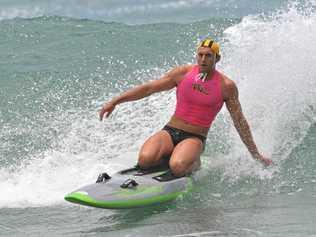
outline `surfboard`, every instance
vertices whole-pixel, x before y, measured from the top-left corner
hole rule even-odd
[[[120,171],[110,176],[106,173],[100,174],[96,182],[92,184],[84,186],[68,194],[64,197],[67,201],[78,204],[94,207],[110,209],[120,209],[140,207],[171,201],[192,189],[193,185],[193,179],[191,176],[177,177],[173,176],[169,169],[165,166],[152,168],[153,169],[143,170],[136,166],[131,168]]]

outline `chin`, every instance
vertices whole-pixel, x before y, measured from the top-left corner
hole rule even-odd
[[[210,72],[210,68],[206,66],[199,66],[199,69],[200,73],[206,73]]]

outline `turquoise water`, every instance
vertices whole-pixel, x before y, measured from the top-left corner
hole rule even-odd
[[[315,236],[316,205],[316,86],[314,63],[316,59],[315,1],[294,2],[278,1],[152,1],[26,1],[0,1],[0,162],[0,236],[181,236]],[[198,182],[193,192],[174,202],[162,205],[130,210],[114,211],[82,207],[65,202],[63,198],[65,194],[81,186],[95,181],[99,173],[106,171],[111,173],[135,163],[138,150],[145,139],[164,125],[174,111],[175,91],[164,92],[139,101],[120,105],[109,119],[102,123],[98,121],[98,110],[104,101],[133,86],[157,78],[174,66],[194,62],[194,49],[198,39],[209,34],[221,43],[223,57],[217,68],[237,82],[244,113],[249,121],[258,147],[275,161],[275,166],[265,170],[252,160],[236,133],[226,109],[222,110],[209,134],[205,153],[202,158],[203,168],[196,174]]]

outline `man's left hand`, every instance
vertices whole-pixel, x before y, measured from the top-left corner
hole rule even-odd
[[[272,160],[268,158],[263,156],[264,155],[260,155],[258,159],[263,165],[268,166],[269,166],[273,164],[273,161]]]

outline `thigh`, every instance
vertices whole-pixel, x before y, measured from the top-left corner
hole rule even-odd
[[[200,163],[200,155],[202,154],[204,145],[202,141],[200,139],[192,137],[193,138],[188,138],[182,141],[175,147],[171,156],[170,163],[169,163],[171,167],[178,166],[186,167],[189,168],[195,163]]]
[[[139,164],[142,166],[149,167],[147,166],[155,165],[165,156],[169,156],[171,155],[174,148],[174,146],[170,135],[166,131],[162,130],[153,135],[147,139],[141,148],[139,154]]]

